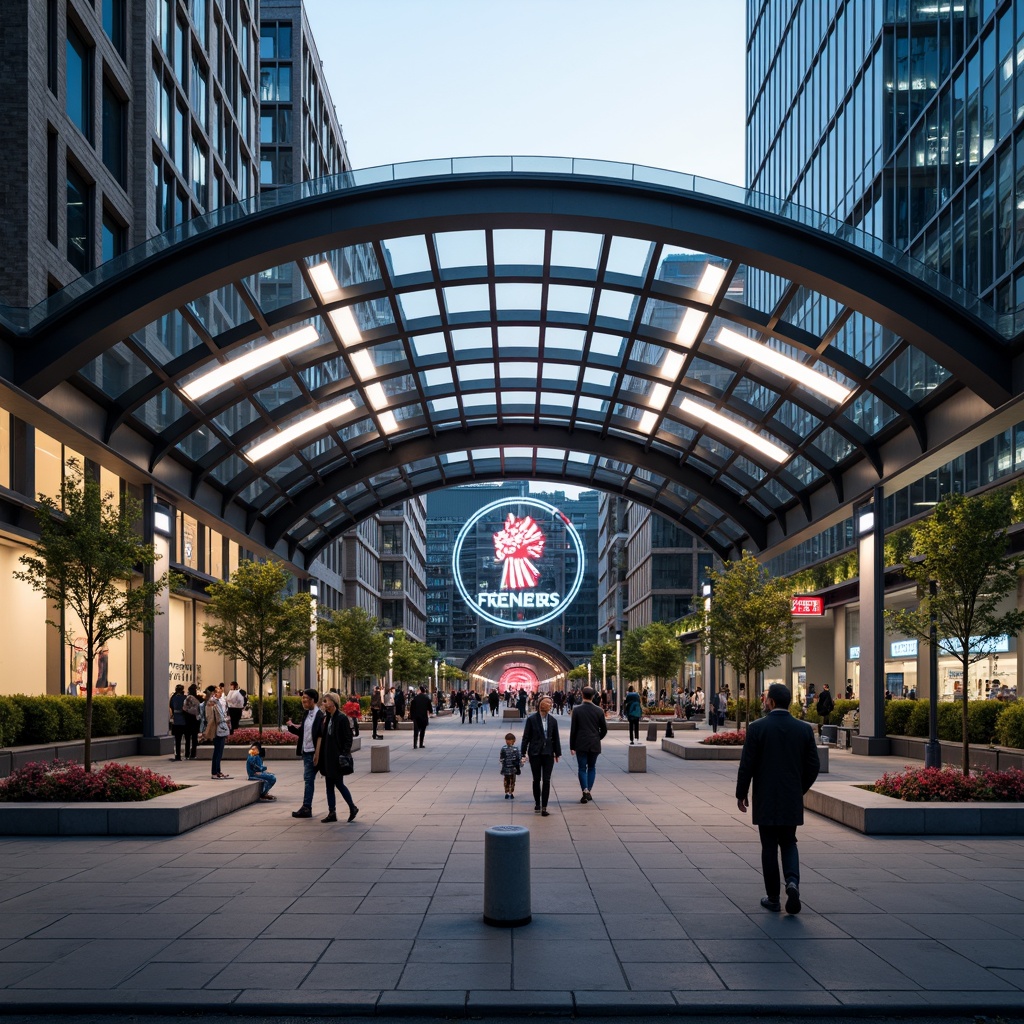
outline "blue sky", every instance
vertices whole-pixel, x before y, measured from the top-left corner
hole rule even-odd
[[[493,154],[536,154],[587,157],[649,164],[743,184],[745,0],[480,0],[306,0],[307,12],[355,167],[438,157]]]

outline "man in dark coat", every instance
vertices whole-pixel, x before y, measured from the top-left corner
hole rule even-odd
[[[817,699],[816,706],[816,710],[822,724],[827,724],[827,720],[834,708],[834,703],[828,684],[824,684],[823,688]]]
[[[410,716],[413,726],[413,741],[414,750],[418,745],[422,750],[425,733],[432,710],[432,704],[430,698],[426,693],[426,687],[421,685],[418,692],[410,702]]]
[[[557,721],[551,713],[552,699],[545,693],[538,702],[538,711],[527,717],[521,744],[522,761],[529,763],[533,776],[533,791],[535,802],[535,812],[548,817],[547,804],[550,792],[550,780],[553,767],[561,755],[561,749]]]
[[[571,754],[577,758],[578,773],[582,794],[580,802],[584,804],[592,800],[591,792],[596,775],[596,762],[601,750],[601,741],[607,734],[607,725],[604,711],[593,703],[596,692],[592,687],[587,686],[582,689],[582,701],[574,710],[571,717],[569,746]]]
[[[790,689],[779,682],[768,687],[764,702],[766,716],[749,724],[740,762],[736,787],[737,806],[744,814],[748,808],[747,793],[753,781],[753,823],[758,826],[761,844],[762,870],[767,894],[760,902],[765,909],[777,912],[781,909],[779,860],[780,852],[785,883],[787,913],[797,914],[801,908],[796,828],[803,823],[803,795],[811,786],[819,773],[819,762],[813,730],[808,724],[793,718],[788,709],[792,698]]]

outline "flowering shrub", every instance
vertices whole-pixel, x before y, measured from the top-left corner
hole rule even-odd
[[[285,731],[265,729],[261,738],[257,728],[246,728],[244,729],[236,729],[227,739],[227,745],[238,745],[251,746],[254,742],[261,743],[265,746],[273,746],[294,745],[297,737]]]
[[[880,794],[911,802],[1009,802],[1024,801],[1024,773],[1017,768],[1000,771],[984,770],[965,778],[960,769],[951,767],[937,768],[907,767],[903,772],[887,773],[874,783],[874,791]]]
[[[714,745],[725,745],[729,746],[744,745],[746,733],[745,730],[728,732],[721,732],[709,735],[701,741],[703,744]]]
[[[75,762],[55,760],[51,762],[33,762],[16,771],[6,779],[0,780],[0,801],[38,802],[131,801],[145,800],[183,788],[170,779],[144,768],[112,762],[93,772],[86,772],[83,766]]]

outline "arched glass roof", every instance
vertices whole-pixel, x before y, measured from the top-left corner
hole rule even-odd
[[[932,442],[930,419],[965,388],[989,409],[1011,400],[1009,365],[1017,349],[1012,327],[951,284],[869,239],[801,211],[716,183],[627,165],[489,158],[376,169],[305,185],[214,214],[144,246],[21,316],[20,340],[13,340],[15,383],[46,401],[67,378],[104,413],[103,441],[118,446],[120,433],[143,440],[151,473],[300,562],[367,515],[414,495],[451,484],[513,476],[564,481],[622,493],[680,521],[721,552],[765,545],[771,536],[846,502],[892,469],[890,449],[912,437],[917,458]]]

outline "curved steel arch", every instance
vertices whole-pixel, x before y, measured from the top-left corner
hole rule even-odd
[[[210,229],[195,224],[58,297],[1,351],[13,384],[45,402],[70,379],[107,417],[101,440],[116,443],[119,431],[131,430],[135,455],[149,449],[142,469],[178,489],[183,468],[191,478],[188,497],[222,517],[242,517],[256,542],[310,559],[332,538],[402,490],[392,480],[381,498],[375,477],[400,471],[406,496],[427,492],[458,473],[415,481],[403,466],[467,449],[543,446],[589,452],[636,468],[621,492],[682,522],[723,554],[747,541],[756,547],[848,500],[891,468],[882,450],[902,433],[913,437],[918,457],[929,447],[928,425],[947,398],[966,388],[991,409],[1017,398],[1012,369],[1020,348],[970,308],[923,282],[895,257],[890,261],[802,220],[755,208],[761,202],[684,190],[655,182],[551,172],[526,174],[495,171],[357,183],[286,202],[277,194],[236,215],[215,211]],[[330,301],[315,293],[266,309],[244,279],[287,263],[310,285],[309,259],[349,247],[370,247],[380,276],[345,288]],[[777,305],[765,310],[727,294],[728,283],[712,295],[661,283],[654,265],[667,246],[685,247],[727,264],[727,282],[741,265],[786,280]],[[208,400],[183,400],[187,378],[277,332],[310,320],[323,326],[314,354],[284,358]],[[706,342],[717,318],[766,339],[851,382],[853,396],[844,408],[799,388],[774,366],[762,367]],[[570,328],[583,336],[579,355],[537,354],[536,404],[528,416],[506,400],[500,331],[535,326],[539,339]],[[696,424],[649,397],[667,379],[672,392],[729,415],[789,449],[785,464],[776,470],[710,425]],[[325,427],[314,444],[294,442],[259,467],[243,456],[248,447],[350,392],[359,424]],[[492,250],[495,231],[540,230],[546,239],[542,265],[498,266]],[[170,313],[189,322],[200,343],[163,360],[134,339]],[[897,339],[877,364],[834,342],[852,314],[869,319]],[[188,304],[220,288],[236,292],[250,317],[212,333]],[[116,394],[85,373],[116,346],[127,346],[142,369],[140,379]],[[374,381],[390,389],[391,431],[353,368],[355,355],[397,345],[398,361],[377,366]],[[602,239],[597,267],[555,266],[549,258],[554,233],[590,233]],[[442,268],[435,239],[459,231],[482,233],[488,247],[484,265]],[[349,346],[330,322],[330,314],[361,302],[380,302],[392,315]],[[644,317],[652,301],[701,312],[706,325],[688,346]],[[943,368],[938,388],[924,380],[919,399],[901,390],[885,372],[916,353]],[[404,236],[424,236],[431,265],[419,274],[391,275],[387,245]],[[607,270],[610,250],[621,237],[650,244],[652,257],[642,279]],[[516,281],[537,284],[543,297],[536,312],[503,313],[494,298],[496,287]],[[837,307],[820,332],[786,318],[787,309],[806,291]],[[570,393],[568,412],[544,411],[544,372],[580,368]],[[462,371],[489,363],[493,368],[494,409],[475,414],[469,403],[480,395],[462,382]],[[486,313],[464,314],[447,309],[447,288],[482,287],[490,293]],[[366,492],[330,521],[305,530],[307,515],[355,484]],[[545,297],[559,288],[592,288],[593,300],[587,313],[560,313]],[[477,329],[489,330],[493,345],[481,364],[457,352],[455,334]],[[635,311],[626,319],[602,316],[597,295],[618,290],[634,295]],[[409,321],[401,305],[420,289],[434,290],[438,316]],[[444,335],[444,351],[421,359],[412,341],[425,331]],[[681,361],[673,379],[660,377],[653,353],[674,352]],[[597,336],[622,334],[623,353],[611,359],[597,350]],[[424,380],[446,366],[454,376],[450,387],[437,388]],[[285,397],[268,409],[256,399],[275,388]],[[182,410],[153,420],[152,405]],[[675,486],[697,496],[687,506]],[[581,479],[562,470],[548,479]],[[607,373],[608,386],[585,378]],[[454,402],[450,416],[434,406]],[[488,468],[470,478],[495,478]]]

